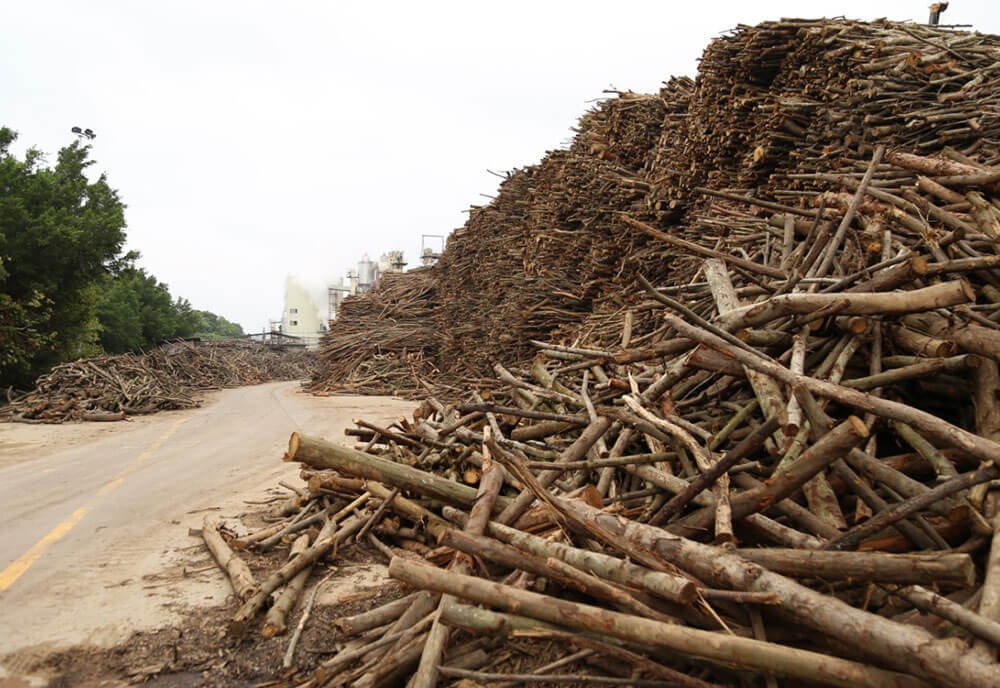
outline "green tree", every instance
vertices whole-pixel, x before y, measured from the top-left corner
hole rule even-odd
[[[244,336],[244,331],[240,325],[229,321],[223,317],[207,311],[195,310],[194,313],[197,319],[194,336],[207,341],[217,341],[227,339],[238,338]]]
[[[46,167],[41,152],[30,148],[21,161],[9,151],[17,133],[0,126],[0,385],[26,384],[53,364],[94,352],[97,332],[95,313],[99,295],[96,286],[120,253],[125,239],[124,205],[103,174],[93,183],[84,174],[93,161],[89,159],[90,146],[75,142],[59,151],[55,167]]]
[[[121,353],[148,349],[166,340],[192,336],[199,325],[198,311],[194,311],[187,300],[172,297],[167,286],[141,268],[129,264],[119,268],[102,282],[97,308],[100,346],[108,353]]]

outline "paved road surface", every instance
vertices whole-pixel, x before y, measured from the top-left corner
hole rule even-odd
[[[0,656],[21,648],[89,643],[111,645],[123,639],[131,630],[156,628],[172,621],[178,606],[220,602],[229,591],[217,581],[210,587],[183,572],[200,540],[188,536],[188,527],[198,527],[206,513],[214,511],[230,516],[249,509],[244,500],[261,498],[282,479],[297,481],[298,465],[280,462],[290,432],[297,430],[343,442],[343,430],[355,416],[373,420],[393,418],[412,410],[412,401],[367,397],[311,397],[298,390],[298,383],[274,383],[213,393],[201,409],[162,413],[127,423],[52,426],[0,425]],[[0,667],[0,684],[6,670]]]

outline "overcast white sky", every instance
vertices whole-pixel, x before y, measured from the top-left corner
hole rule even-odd
[[[31,0],[5,3],[0,31],[0,123],[19,131],[21,148],[30,145],[52,154],[73,140],[71,126],[94,129],[93,156],[127,203],[128,247],[142,252],[141,264],[198,308],[211,310],[257,332],[282,310],[284,277],[290,272],[317,286],[341,276],[362,256],[400,248],[414,267],[422,234],[445,234],[464,223],[468,206],[486,202],[500,181],[486,171],[526,166],[568,141],[574,122],[606,87],[653,93],[670,74],[695,75],[697,59],[710,39],[733,27],[786,16],[839,16],[926,21],[928,0],[717,1],[688,2],[574,1],[437,2],[257,1],[92,2]],[[953,0],[941,23],[969,23],[982,32],[1000,33],[1000,14],[993,0]]]

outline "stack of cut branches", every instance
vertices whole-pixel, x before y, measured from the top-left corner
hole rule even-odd
[[[304,379],[314,373],[315,355],[310,352],[287,352],[268,348],[256,343],[239,341],[201,344],[197,346],[184,342],[171,343],[144,354],[127,354],[86,359],[60,365],[38,379],[34,389],[2,410],[12,420],[22,422],[57,423],[73,420],[107,421],[124,419],[128,415],[146,414],[164,410],[197,407],[199,403],[197,393],[201,391],[257,384],[270,381]]]

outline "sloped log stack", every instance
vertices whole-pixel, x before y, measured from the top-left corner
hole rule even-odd
[[[670,82],[664,92],[691,91],[687,108],[664,106],[659,140],[641,157],[629,146],[633,178],[644,180],[644,194],[630,198],[619,181],[602,186],[614,203],[574,211],[594,222],[576,226],[536,194],[552,175],[575,180],[568,197],[580,202],[615,161],[596,149],[588,178],[577,158],[588,141],[586,126],[572,149],[507,179],[496,202],[478,212],[450,241],[439,293],[450,298],[435,314],[471,325],[442,327],[441,372],[492,373],[492,387],[460,397],[428,395],[414,414],[385,428],[359,419],[353,448],[293,434],[285,459],[302,463],[308,487],[284,528],[311,517],[327,523],[298,561],[305,568],[357,531],[389,561],[389,574],[414,590],[407,598],[336,623],[342,634],[317,666],[292,675],[292,686],[364,686],[556,681],[638,685],[1000,686],[1000,401],[1000,96],[997,87],[998,38],[911,25],[789,20],[740,29],[708,47],[697,83]],[[505,647],[554,640],[558,656],[517,665]],[[501,265],[507,289],[529,274],[517,293],[478,292]],[[586,261],[595,249],[622,248],[616,272],[599,280],[595,265],[614,265],[611,255]],[[254,625],[245,605],[230,630],[245,633]],[[562,255],[574,251],[584,276],[574,279]],[[627,94],[605,112],[640,99]],[[611,125],[593,114],[592,131]],[[479,349],[478,330],[494,339]]]
[[[674,287],[692,278],[703,257],[633,232],[619,219],[622,212],[711,249],[718,241],[743,242],[760,230],[771,235],[759,250],[790,252],[787,242],[804,243],[817,200],[828,191],[825,216],[839,215],[866,171],[876,145],[887,145],[887,155],[873,171],[865,207],[898,217],[903,227],[892,238],[898,245],[921,233],[923,209],[905,194],[922,192],[946,206],[963,193],[933,182],[935,171],[905,156],[946,157],[951,178],[991,165],[1000,125],[995,93],[995,37],[904,24],[790,20],[741,28],[711,43],[704,55],[698,80],[671,79],[657,96],[622,93],[583,116],[569,150],[552,152],[538,165],[509,173],[492,204],[472,209],[468,224],[453,233],[439,265],[435,310],[420,338],[438,340],[434,379],[488,377],[493,363],[523,364],[531,357],[527,339],[589,339],[609,346],[628,317],[635,338],[654,331],[663,324],[649,309],[636,308],[638,273]],[[869,256],[851,253],[878,251],[880,231],[863,214],[840,239],[844,264],[863,266]],[[320,373],[318,388],[331,389],[343,380],[340,353],[358,326],[344,319],[328,335],[330,374]],[[733,206],[729,198],[706,194],[705,190],[772,203]],[[945,213],[931,217],[929,226],[955,230],[956,221]],[[787,213],[799,223],[792,237],[783,231]],[[909,159],[910,167],[899,168],[894,162]],[[963,159],[978,152],[976,164]]]

